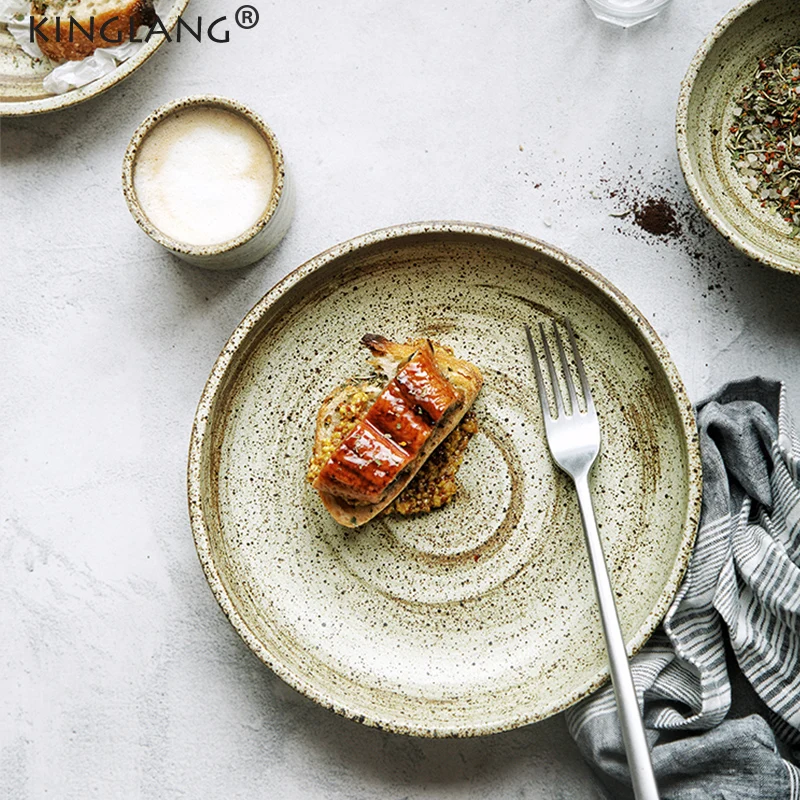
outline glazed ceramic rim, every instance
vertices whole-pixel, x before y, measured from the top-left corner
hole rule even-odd
[[[540,721],[564,710],[601,687],[609,678],[609,668],[602,669],[564,700],[535,714],[524,714],[492,724],[478,725],[428,726],[392,716],[378,717],[354,703],[345,707],[337,703],[295,671],[275,658],[253,632],[235,608],[214,563],[209,534],[203,514],[202,476],[204,440],[214,433],[208,424],[216,397],[226,382],[226,376],[240,348],[275,303],[311,274],[352,253],[381,244],[420,236],[449,234],[501,241],[525,248],[555,261],[592,284],[633,326],[660,366],[669,385],[682,428],[686,449],[687,499],[681,545],[669,578],[656,605],[631,641],[630,654],[638,652],[658,626],[677,592],[689,561],[696,536],[701,505],[702,477],[698,434],[693,409],[677,369],[658,335],[627,297],[600,274],[562,251],[532,237],[504,228],[477,223],[438,221],[403,224],[370,232],[339,244],[307,261],[275,285],[250,311],[232,334],[215,363],[201,396],[192,428],[187,477],[190,520],[197,553],[209,584],[221,608],[243,640],[265,665],[290,686],[321,705],[349,719],[396,733],[429,738],[468,737],[497,733]]]
[[[152,39],[147,43],[133,56],[119,65],[110,73],[82,87],[68,91],[62,94],[35,99],[16,101],[0,101],[0,118],[6,117],[34,115],[68,108],[103,93],[128,77],[164,44],[166,37],[160,36]],[[163,25],[170,34],[188,6],[189,0],[173,0],[173,4]]]
[[[706,198],[700,183],[694,171],[689,153],[688,133],[689,113],[689,104],[696,80],[705,63],[706,59],[721,36],[736,20],[760,4],[763,0],[746,0],[726,14],[705,38],[692,60],[682,82],[678,101],[676,125],[676,136],[679,161],[686,183],[695,202],[702,212],[717,230],[738,249],[752,259],[785,272],[800,273],[800,263],[775,256],[740,234],[718,210]]]
[[[277,209],[285,188],[285,162],[281,148],[274,133],[260,116],[249,107],[233,99],[213,94],[197,94],[175,99],[157,108],[137,128],[127,148],[123,161],[122,179],[124,196],[129,209],[137,224],[157,243],[174,252],[193,257],[213,257],[228,253],[247,243],[269,224]],[[141,145],[153,129],[173,114],[198,107],[221,109],[235,114],[253,126],[265,140],[271,152],[273,167],[273,187],[269,203],[256,222],[235,238],[216,244],[199,246],[185,243],[166,235],[151,222],[139,203],[134,184],[135,167]]]

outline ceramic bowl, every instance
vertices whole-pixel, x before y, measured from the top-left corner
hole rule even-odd
[[[725,16],[707,37],[694,57],[682,84],[678,107],[676,131],[680,162],[688,187],[700,209],[725,238],[751,258],[785,271],[800,273],[800,239],[788,238],[791,227],[776,214],[760,206],[740,179],[726,146],[726,133],[734,122],[735,101],[744,86],[750,81],[759,59],[800,40],[800,18],[797,3],[792,0],[747,0]]]
[[[214,95],[196,95],[171,101],[154,111],[135,131],[124,156],[122,176],[124,196],[130,211],[138,225],[155,241],[180,258],[195,265],[211,269],[235,269],[250,265],[264,256],[280,242],[289,228],[294,210],[294,195],[288,175],[282,150],[275,135],[260,116],[251,109],[235,100]],[[271,153],[274,175],[272,194],[264,211],[254,224],[234,239],[214,245],[192,245],[167,236],[152,223],[143,209],[136,194],[134,176],[141,145],[152,130],[172,114],[196,107],[217,108],[239,115],[257,130],[265,140]]]
[[[477,224],[441,222],[409,224],[367,234],[314,257],[274,287],[247,315],[223,349],[200,400],[192,435],[188,480],[191,523],[200,560],[218,602],[247,645],[284,680],[319,703],[360,722],[403,733],[430,737],[482,735],[524,725],[561,711],[600,686],[608,677],[607,657],[574,489],[549,456],[523,325],[571,317],[602,422],[604,450],[592,474],[595,503],[628,651],[638,651],[658,624],[679,587],[692,547],[700,509],[700,462],[693,410],[663,344],[628,300],[596,272],[546,244],[510,231]],[[305,478],[317,413],[325,396],[350,377],[366,374],[366,354],[358,341],[369,331],[401,341],[427,335],[479,366],[485,381],[474,407],[479,426],[458,476],[460,488],[452,503],[425,516],[379,518],[353,531],[334,522]]]

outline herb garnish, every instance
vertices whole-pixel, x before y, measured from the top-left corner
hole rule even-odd
[[[727,145],[733,162],[749,191],[763,207],[773,208],[791,227],[790,238],[800,234],[800,104],[800,45],[794,45],[759,61],[751,83],[742,90],[733,113],[736,120],[730,128]]]

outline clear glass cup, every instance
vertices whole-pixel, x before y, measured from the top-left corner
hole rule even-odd
[[[653,18],[669,4],[672,0],[585,0],[597,18],[622,27],[629,27]]]

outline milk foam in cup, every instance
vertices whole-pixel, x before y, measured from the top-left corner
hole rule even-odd
[[[276,245],[284,235],[291,219],[291,206],[282,154],[274,135],[255,113],[234,101],[209,95],[175,101],[157,110],[138,129],[126,153],[123,174],[125,196],[134,218],[151,237],[180,257],[198,265],[216,268],[235,268],[253,263]]]
[[[154,128],[141,144],[133,175],[135,192],[144,213],[156,227],[169,237],[191,245],[210,245],[231,241],[255,224],[268,205],[274,184],[272,157],[266,142],[257,130],[243,118],[223,109],[195,107],[174,113]]]

